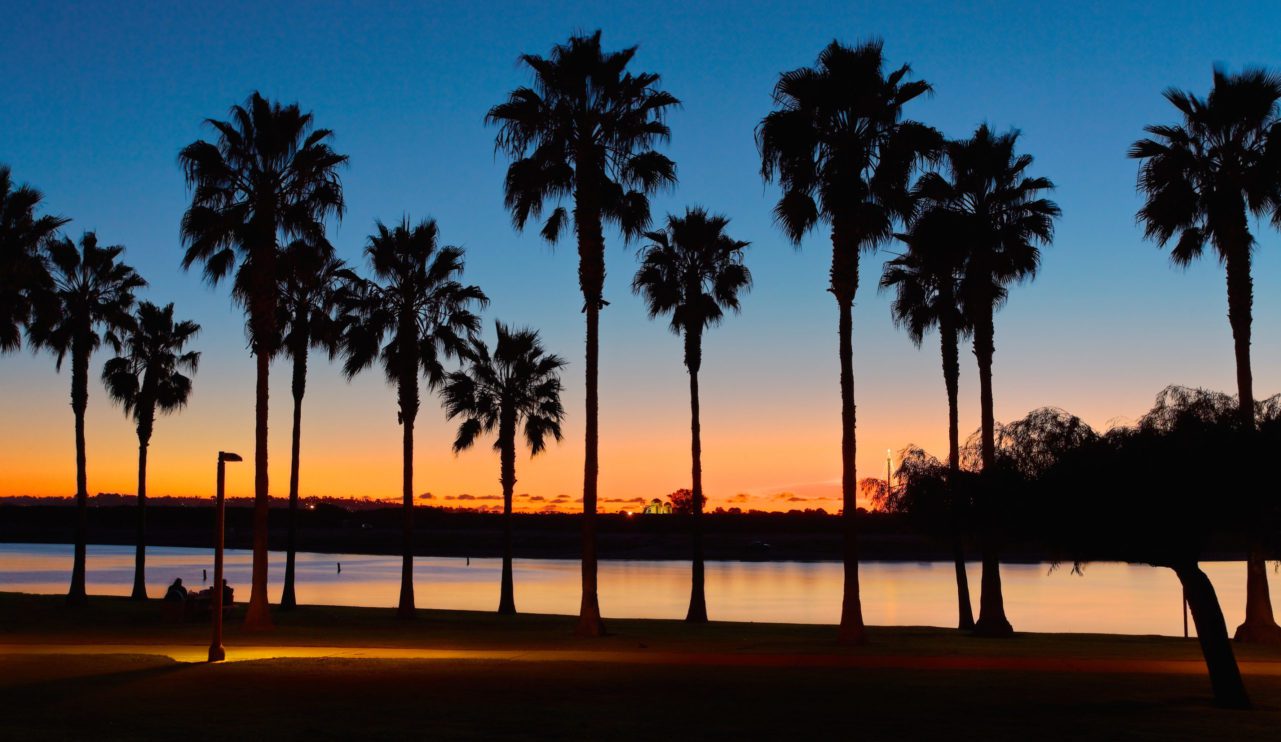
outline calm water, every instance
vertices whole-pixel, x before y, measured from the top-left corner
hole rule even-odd
[[[1065,566],[1052,571],[1048,565],[1003,565],[1006,611],[1017,630],[1182,635],[1181,589],[1171,570],[1115,563],[1094,563],[1078,576]],[[839,619],[842,567],[835,562],[708,562],[707,569],[708,614],[715,620],[834,624]],[[865,622],[875,625],[955,625],[955,575],[951,563],[903,563],[875,562],[860,565]],[[394,606],[398,595],[400,558],[388,556],[299,553],[296,595],[301,603],[365,606]],[[600,600],[605,617],[683,618],[688,603],[689,571],[687,563],[659,561],[602,561],[600,565]],[[417,606],[427,608],[493,610],[498,603],[499,559],[419,558],[414,561]],[[58,594],[66,590],[73,556],[70,545],[0,544],[0,590]],[[579,563],[569,560],[517,560],[515,570],[517,608],[524,612],[576,614],[580,595]],[[202,568],[213,574],[210,550],[158,547],[148,550],[148,593],[157,598],[176,576],[189,587],[201,587]],[[128,595],[132,585],[133,547],[89,546],[87,586],[95,594]],[[1229,628],[1237,626],[1243,616],[1245,571],[1243,563],[1220,562],[1204,564],[1219,596]],[[248,598],[251,553],[233,550],[227,553],[226,574],[240,601]],[[271,552],[272,600],[278,599],[284,564],[283,553]],[[979,568],[976,562],[968,568],[976,613],[978,596]]]

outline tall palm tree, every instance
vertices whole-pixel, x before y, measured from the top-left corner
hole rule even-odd
[[[702,532],[703,495],[701,456],[701,435],[698,379],[702,355],[702,335],[708,327],[718,324],[727,310],[736,312],[740,309],[739,294],[751,289],[751,273],[743,263],[743,252],[749,243],[735,240],[724,232],[729,220],[725,216],[711,215],[701,208],[687,209],[683,217],[669,215],[665,230],[645,233],[652,242],[641,254],[641,265],[633,280],[633,289],[644,297],[650,318],[671,315],[669,328],[684,339],[684,363],[689,374],[691,417],[691,451],[692,473],[691,516],[693,544],[691,597],[686,622],[707,623]]]
[[[464,354],[464,368],[447,375],[441,391],[448,419],[463,418],[453,447],[456,453],[470,448],[480,434],[498,432],[493,448],[499,452],[504,505],[503,558],[498,614],[515,614],[513,574],[512,516],[513,497],[516,480],[515,468],[517,431],[523,426],[524,438],[533,457],[543,451],[548,437],[561,441],[560,424],[565,414],[560,399],[562,388],[559,371],[567,364],[561,357],[546,352],[536,331],[528,329],[512,329],[500,322],[496,322],[497,341],[493,354],[480,338],[472,338]]]
[[[54,239],[46,243],[47,260],[52,272],[51,298],[37,314],[29,330],[29,338],[35,346],[54,352],[58,370],[69,354],[71,362],[71,404],[75,421],[76,472],[76,517],[74,557],[68,604],[78,606],[86,602],[85,581],[87,529],[87,489],[85,415],[88,399],[88,369],[92,354],[104,341],[115,350],[120,348],[119,335],[132,329],[133,319],[130,310],[134,301],[134,291],[147,283],[129,266],[117,260],[125,248],[121,246],[99,246],[96,233],[85,232],[78,247],[70,238]]]
[[[533,86],[516,88],[505,101],[490,109],[485,122],[500,127],[495,146],[512,157],[505,179],[505,203],[518,230],[523,230],[531,217],[540,220],[545,204],[555,204],[539,233],[549,242],[556,243],[572,216],[562,203],[570,198],[579,256],[579,280],[586,315],[585,408],[585,451],[583,501],[582,599],[576,633],[595,637],[604,633],[598,601],[595,526],[598,471],[598,392],[599,312],[607,303],[602,296],[605,271],[603,224],[617,225],[626,241],[638,237],[650,222],[648,195],[676,183],[674,163],[653,148],[669,139],[670,131],[664,122],[667,111],[680,103],[675,97],[657,87],[661,79],[656,73],[629,73],[625,69],[636,53],[636,46],[614,52],[603,52],[598,31],[588,36],[573,36],[564,44],[556,45],[548,57],[525,54],[519,59],[533,73]]]
[[[20,349],[22,329],[32,320],[34,304],[49,294],[50,278],[42,247],[69,219],[49,215],[37,216],[36,210],[42,199],[42,193],[26,185],[14,186],[9,166],[0,165],[0,354]]]
[[[313,347],[326,351],[331,359],[337,354],[340,337],[339,307],[345,284],[346,263],[335,257],[333,247],[326,241],[314,245],[305,240],[294,240],[283,252],[278,286],[279,312],[278,326],[282,334],[281,349],[292,360],[292,381],[293,413],[287,551],[284,584],[280,606],[284,611],[296,608],[295,581],[297,514],[299,494],[302,401],[305,393],[309,351]]]
[[[349,272],[345,276],[351,281],[350,294],[344,301],[348,315],[343,332],[344,370],[349,379],[380,360],[388,381],[397,387],[398,421],[403,426],[403,488],[402,577],[397,616],[411,619],[415,614],[413,579],[413,468],[414,426],[420,404],[418,375],[424,375],[429,389],[435,390],[446,377],[442,361],[460,354],[466,347],[466,339],[479,329],[479,319],[470,309],[487,305],[488,299],[478,287],[461,285],[464,251],[459,247],[439,246],[436,221],[428,219],[412,227],[407,218],[391,230],[378,221],[376,234],[370,236],[365,252],[375,280],[360,280]]]
[[[906,330],[911,341],[920,348],[929,329],[935,328],[939,330],[942,366],[948,405],[948,485],[952,490],[949,500],[953,507],[953,542],[955,573],[958,593],[958,627],[965,631],[974,627],[964,553],[957,515],[960,457],[958,402],[959,388],[959,341],[971,333],[970,324],[960,304],[961,280],[965,253],[956,242],[955,216],[942,208],[919,213],[912,219],[908,233],[896,236],[907,245],[907,252],[885,263],[880,288],[895,290],[892,313],[895,323]]]
[[[903,105],[931,90],[927,82],[906,80],[911,71],[907,64],[886,74],[882,41],[869,41],[852,48],[834,41],[820,53],[816,65],[782,73],[773,94],[777,108],[763,119],[756,133],[764,181],[778,181],[784,192],[774,210],[777,223],[797,246],[807,232],[822,220],[831,226],[832,258],[829,289],[838,303],[842,441],[841,445],[845,576],[839,637],[846,644],[866,641],[859,592],[856,529],[857,477],[852,339],[852,307],[858,287],[859,253],[875,249],[892,237],[894,224],[910,212],[909,180],[916,164],[935,150],[942,139],[935,130],[903,117]]]
[[[134,582],[131,597],[138,600],[146,600],[145,572],[147,473],[148,446],[153,433],[156,413],[167,414],[185,407],[192,389],[191,377],[197,370],[200,352],[183,350],[200,330],[200,326],[193,321],[175,321],[173,303],[161,307],[145,301],[138,305],[132,326],[126,329],[122,352],[104,364],[101,376],[109,397],[121,404],[125,413],[135,420],[138,440],[138,516]]]
[[[980,459],[988,488],[994,486],[996,457],[992,380],[994,345],[994,313],[1007,300],[1009,283],[1033,280],[1040,263],[1040,245],[1049,245],[1053,236],[1053,222],[1061,213],[1057,205],[1043,195],[1055,187],[1049,179],[1027,175],[1034,158],[1014,152],[1019,134],[1016,130],[998,136],[984,123],[970,139],[949,142],[945,145],[942,171],[924,174],[915,189],[925,209],[944,209],[950,212],[948,228],[965,254],[960,289],[961,303],[973,329],[973,348],[979,371],[981,416]],[[989,516],[983,541],[980,613],[974,631],[987,636],[1009,636],[1013,630],[1005,615],[999,568],[999,551]],[[994,500],[989,494],[984,498],[989,508]]]
[[[1133,144],[1129,157],[1142,160],[1137,183],[1147,200],[1136,216],[1144,224],[1146,237],[1163,246],[1178,237],[1170,253],[1173,262],[1183,268],[1203,255],[1207,241],[1226,270],[1229,323],[1233,334],[1239,408],[1242,424],[1255,430],[1254,397],[1250,356],[1253,288],[1250,263],[1255,242],[1249,228],[1248,215],[1262,217],[1271,214],[1275,223],[1281,226],[1281,115],[1277,106],[1281,96],[1281,76],[1257,68],[1234,74],[1215,68],[1211,93],[1206,98],[1172,88],[1163,94],[1182,116],[1180,124],[1146,126],[1150,136]],[[1246,618],[1235,634],[1239,640],[1281,641],[1281,630],[1273,616],[1263,552],[1257,545],[1250,549],[1247,570]]]
[[[331,130],[313,128],[313,114],[302,112],[297,104],[282,106],[253,93],[243,106],[232,106],[228,122],[210,119],[205,122],[219,134],[216,142],[198,140],[180,151],[179,160],[193,199],[182,220],[181,232],[186,248],[182,263],[185,269],[198,261],[203,263],[205,278],[215,285],[235,270],[232,293],[234,301],[247,310],[251,349],[256,361],[254,527],[251,599],[243,626],[248,630],[270,629],[267,586],[269,480],[268,475],[268,402],[270,361],[280,346],[277,322],[281,240],[304,239],[313,245],[321,242],[327,217],[341,218],[345,204],[337,169],[348,161],[330,147]]]

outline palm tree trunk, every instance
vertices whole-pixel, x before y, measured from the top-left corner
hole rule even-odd
[[[255,486],[253,546],[250,599],[242,628],[247,631],[264,631],[272,628],[268,602],[268,530],[269,520],[268,434],[269,377],[270,354],[259,343],[254,350],[256,365],[255,443]]]
[[[403,510],[402,533],[402,566],[401,583],[397,613],[397,618],[412,619],[415,615],[415,601],[413,579],[413,475],[414,423],[412,419],[405,419],[403,426],[403,473],[402,494]]]
[[[850,237],[840,223],[834,223],[832,231],[833,258],[830,276],[831,290],[837,300],[839,312],[838,326],[840,371],[843,526],[843,551],[844,573],[843,596],[838,641],[843,644],[864,644],[867,640],[862,615],[858,568],[857,525],[856,417],[852,355],[852,307],[858,285],[858,257],[859,241]]]
[[[605,631],[599,607],[596,529],[598,471],[598,404],[599,313],[603,303],[603,283],[605,275],[604,244],[599,208],[594,205],[594,180],[589,173],[591,168],[581,155],[576,162],[577,182],[575,192],[575,225],[578,232],[580,287],[584,296],[586,320],[585,356],[585,444],[582,529],[582,597],[575,635],[593,637],[602,636]]]
[[[150,422],[139,425],[138,437],[139,441],[137,497],[138,502],[137,521],[137,529],[134,579],[131,598],[135,600],[147,600],[145,578],[147,471],[147,457],[149,446]],[[145,420],[149,420],[153,413],[148,409],[139,410],[139,416]]]
[[[692,500],[691,505],[692,543],[692,579],[690,603],[685,621],[693,623],[708,623],[705,594],[705,572],[703,538],[703,494],[701,460],[701,432],[698,375],[701,364],[700,339],[698,333],[686,331],[686,364],[689,371],[691,423]]]
[[[401,386],[403,439],[402,453],[403,459],[402,493],[403,507],[402,538],[402,564],[401,585],[397,613],[397,617],[403,619],[411,619],[415,617],[415,601],[413,579],[413,554],[414,548],[413,527],[413,479],[414,427],[417,409],[417,384],[416,373],[412,373],[399,381]],[[409,384],[413,386],[413,403],[406,404],[410,393],[405,389]]]
[[[1245,709],[1251,706],[1227,633],[1226,624],[1212,584],[1196,563],[1192,562],[1174,569],[1183,586],[1193,618],[1199,643],[1207,666],[1216,703],[1227,708]]]
[[[1254,401],[1250,352],[1252,315],[1252,281],[1248,234],[1245,230],[1244,212],[1242,211],[1240,249],[1228,251],[1226,262],[1229,320],[1233,334],[1240,418],[1243,427],[1251,436],[1255,429]],[[1281,629],[1275,621],[1271,603],[1263,545],[1263,537],[1257,534],[1252,539],[1247,556],[1247,581],[1245,619],[1235,632],[1235,638],[1240,641],[1276,643],[1281,641]]]
[[[951,490],[954,563],[958,596],[958,628],[962,630],[974,629],[974,621],[970,598],[962,535],[959,520],[959,506],[955,489],[960,467],[958,398],[959,394],[959,343],[957,330],[951,321],[942,321],[940,325],[942,364],[948,403],[949,443],[949,476],[948,485]]]
[[[500,426],[501,483],[503,490],[504,507],[503,518],[503,548],[502,567],[498,613],[505,615],[515,615],[516,611],[514,599],[512,510],[514,489],[516,483],[515,468],[516,449],[515,442],[515,421],[512,415],[504,414]]]
[[[982,636],[999,637],[1010,636],[1013,632],[1004,610],[996,529],[992,487],[995,462],[995,428],[992,386],[992,370],[994,351],[994,328],[992,304],[988,303],[980,311],[974,334],[974,351],[977,360],[980,385],[981,419],[981,456],[985,477],[983,497],[988,501],[986,507],[981,509],[984,521],[982,539],[982,568],[979,618],[975,625],[975,633]]]
[[[295,581],[296,546],[299,488],[301,419],[307,369],[307,346],[303,345],[301,349],[295,349],[293,356],[293,377],[292,382],[293,404],[293,413],[287,545],[287,557],[284,579],[284,586],[280,606],[282,610],[296,609]]]
[[[85,432],[85,416],[88,394],[88,373],[89,353],[87,341],[80,337],[72,341],[72,385],[71,400],[75,422],[76,472],[76,515],[74,552],[71,582],[66,604],[75,607],[82,606],[87,602],[86,583],[87,519],[87,474]]]

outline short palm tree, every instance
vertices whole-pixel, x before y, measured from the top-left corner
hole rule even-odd
[[[296,103],[285,106],[268,101],[255,91],[243,106],[232,106],[229,121],[206,120],[218,134],[217,142],[197,141],[182,149],[178,158],[193,197],[183,217],[181,231],[186,250],[182,263],[185,269],[201,261],[205,277],[214,285],[234,272],[232,299],[247,310],[251,349],[256,361],[254,527],[251,593],[244,627],[251,631],[271,628],[268,606],[268,401],[270,361],[279,348],[278,307],[278,271],[282,240],[303,239],[314,245],[322,242],[326,218],[341,218],[345,202],[337,170],[348,160],[330,147],[331,131],[313,128],[312,114],[302,112]]]
[[[192,389],[192,376],[197,371],[200,352],[183,350],[200,330],[200,326],[193,321],[175,321],[173,303],[161,307],[145,301],[138,305],[132,326],[127,329],[122,344],[122,351],[104,364],[101,376],[109,397],[121,405],[125,413],[134,419],[138,440],[138,516],[134,582],[131,598],[146,600],[145,572],[147,473],[148,448],[154,429],[156,413],[167,414],[185,407]]]
[[[370,236],[365,252],[374,280],[361,280],[349,273],[350,293],[344,300],[346,315],[343,334],[344,370],[349,379],[380,360],[388,381],[397,388],[398,420],[403,429],[403,486],[402,579],[397,615],[403,619],[415,616],[413,578],[413,478],[414,426],[420,405],[419,374],[424,375],[429,389],[436,389],[445,378],[444,361],[465,351],[467,338],[479,329],[479,319],[471,308],[487,306],[488,300],[477,286],[465,286],[458,281],[464,267],[462,248],[438,245],[438,227],[433,219],[411,226],[407,217],[393,229],[377,222],[377,233]]]
[[[45,311],[39,311],[29,330],[29,338],[35,346],[54,352],[58,370],[69,354],[71,362],[71,401],[75,422],[76,472],[76,521],[73,569],[67,603],[74,606],[83,605],[86,600],[85,582],[87,527],[87,489],[85,419],[88,397],[88,370],[92,354],[104,341],[115,350],[120,348],[120,335],[132,329],[134,320],[131,314],[135,290],[147,284],[131,267],[117,260],[125,248],[121,246],[100,246],[95,232],[86,232],[78,246],[69,238],[48,240],[46,250],[52,278],[51,290]]]
[[[935,328],[939,331],[943,374],[947,396],[949,453],[947,484],[956,488],[960,474],[960,452],[958,407],[959,385],[959,341],[970,334],[971,328],[960,304],[961,282],[965,253],[956,241],[955,216],[945,209],[922,211],[912,218],[908,232],[896,236],[908,246],[906,252],[885,263],[880,286],[895,291],[892,313],[895,323],[906,330],[911,340],[919,349],[928,330]],[[969,630],[974,626],[961,533],[954,513],[953,546],[958,595],[958,624],[960,629]],[[959,501],[954,491],[948,501],[955,507]]]
[[[296,608],[295,579],[297,516],[299,493],[302,402],[305,394],[309,352],[312,347],[326,351],[331,359],[337,354],[340,336],[339,305],[345,282],[346,263],[335,257],[333,248],[326,240],[315,246],[304,240],[296,240],[287,247],[282,255],[279,283],[278,326],[282,332],[281,349],[291,359],[293,409],[287,550],[283,592],[280,605],[283,610]]]
[[[857,473],[852,338],[852,308],[858,286],[859,254],[882,245],[892,237],[894,225],[910,213],[909,180],[916,165],[936,150],[942,139],[935,130],[903,117],[903,105],[931,90],[927,82],[906,80],[911,68],[905,65],[886,74],[881,41],[870,41],[853,48],[834,41],[821,52],[816,65],[782,73],[774,91],[775,109],[763,119],[755,134],[762,161],[761,173],[766,182],[778,181],[784,192],[774,210],[777,223],[795,244],[822,220],[830,225],[832,250],[829,290],[838,302],[841,409],[841,446],[845,576],[839,637],[843,643],[866,642],[859,591],[856,534]]]
[[[1203,255],[1207,241],[1226,270],[1229,320],[1234,342],[1239,411],[1243,425],[1255,429],[1255,408],[1250,355],[1253,285],[1250,265],[1255,241],[1249,228],[1249,216],[1270,216],[1281,227],[1281,76],[1255,68],[1235,75],[1216,68],[1211,92],[1206,98],[1169,88],[1164,95],[1183,117],[1179,124],[1145,127],[1151,137],[1134,143],[1129,156],[1143,161],[1137,182],[1147,201],[1137,214],[1148,238],[1165,245],[1178,236],[1170,254],[1175,265],[1186,266]],[[1235,634],[1240,640],[1281,641],[1281,628],[1274,621],[1263,552],[1257,545],[1249,554],[1245,620]]]
[[[518,429],[522,431],[532,457],[544,451],[547,437],[561,441],[561,422],[565,414],[560,399],[562,388],[559,372],[567,362],[545,350],[536,331],[528,329],[512,329],[502,323],[496,322],[497,341],[492,356],[487,345],[480,338],[472,338],[464,354],[464,368],[447,375],[441,390],[447,417],[462,419],[453,448],[457,453],[470,448],[479,436],[497,431],[494,449],[500,454],[500,482],[503,489],[504,512],[502,573],[498,614],[515,614],[513,574],[512,516]]]
[[[948,228],[965,254],[959,295],[974,336],[973,347],[978,366],[981,410],[980,461],[990,487],[994,481],[996,457],[992,375],[994,348],[994,313],[1006,300],[1010,283],[1033,280],[1040,264],[1040,246],[1052,242],[1054,220],[1061,214],[1057,205],[1043,196],[1055,186],[1049,179],[1027,175],[1034,158],[1015,153],[1018,131],[997,135],[984,123],[970,139],[948,142],[943,151],[943,169],[923,175],[915,189],[925,209],[943,209],[950,212]],[[974,631],[987,636],[1009,636],[1013,631],[1004,611],[997,541],[990,526],[983,542],[980,612]]]
[[[49,294],[50,278],[42,249],[46,241],[52,239],[59,228],[68,223],[68,219],[49,215],[37,216],[36,211],[42,199],[41,192],[26,185],[14,186],[9,166],[0,165],[0,354],[20,349],[22,331],[31,321],[35,304]]]
[[[603,224],[616,224],[627,241],[639,236],[650,222],[648,195],[676,183],[674,163],[653,148],[670,137],[664,115],[680,101],[658,87],[658,74],[626,72],[637,47],[614,52],[602,51],[599,30],[590,36],[573,36],[564,44],[555,46],[548,58],[523,54],[520,61],[533,72],[533,86],[518,88],[486,114],[486,122],[500,127],[495,146],[513,158],[505,179],[505,201],[517,229],[523,230],[531,217],[539,220],[547,203],[555,204],[539,233],[549,242],[556,243],[572,217],[562,202],[570,198],[579,257],[579,280],[586,314],[584,515],[583,520],[582,597],[577,634],[599,637],[604,631],[598,601],[595,526],[598,472],[598,388],[599,314],[602,307],[605,264]]]
[[[726,310],[737,312],[740,308],[739,295],[751,289],[751,273],[743,263],[743,252],[749,243],[735,240],[724,232],[729,220],[723,216],[711,215],[701,208],[687,209],[684,216],[669,216],[664,230],[645,234],[652,242],[641,254],[641,265],[633,280],[633,289],[644,297],[650,318],[670,315],[670,329],[684,339],[684,363],[689,374],[691,417],[691,450],[692,472],[691,517],[693,545],[691,598],[686,621],[707,623],[702,534],[703,493],[701,455],[701,433],[698,380],[702,356],[702,336],[706,329],[719,323]]]

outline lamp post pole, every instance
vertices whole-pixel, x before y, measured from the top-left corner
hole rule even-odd
[[[223,615],[223,568],[225,509],[225,463],[242,461],[241,457],[234,453],[219,451],[217,465],[216,520],[214,538],[215,551],[214,582],[212,588],[212,636],[208,656],[209,663],[225,660],[225,650],[222,643]]]
[[[887,503],[889,502],[891,494],[892,460],[892,450],[887,448],[887,467],[886,490]]]

